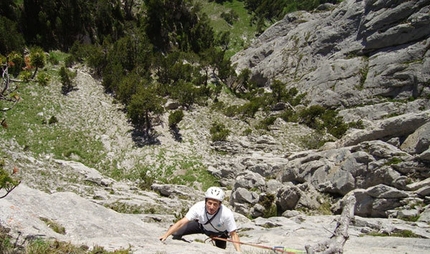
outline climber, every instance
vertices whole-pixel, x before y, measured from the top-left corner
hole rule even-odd
[[[163,243],[171,234],[175,240],[183,240],[182,236],[192,234],[203,233],[210,237],[217,237],[227,239],[230,235],[236,251],[240,252],[240,240],[237,232],[237,228],[233,213],[231,210],[222,204],[225,194],[221,188],[217,187],[210,187],[205,194],[205,201],[200,201],[192,206],[184,217],[178,221],[168,229],[166,233],[159,238]],[[215,245],[220,248],[225,249],[227,242],[220,240],[215,240]]]

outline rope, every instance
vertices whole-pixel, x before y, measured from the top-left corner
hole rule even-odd
[[[305,253],[304,251],[291,249],[285,248],[281,246],[276,246],[272,247],[256,244],[242,242],[224,238],[216,237],[214,236],[207,239],[226,241],[227,242],[235,243],[243,245],[246,245],[263,249],[274,250],[272,251],[282,253],[289,254],[301,254]]]

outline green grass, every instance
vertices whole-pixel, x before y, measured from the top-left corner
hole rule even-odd
[[[54,221],[47,218],[40,217],[39,219],[43,221],[49,227],[55,232],[61,234],[66,234],[66,232],[65,228],[58,223]]]
[[[205,190],[211,186],[218,186],[219,184],[216,178],[211,174],[207,170],[204,166],[199,158],[181,158],[176,161],[172,159],[170,165],[164,165],[159,168],[159,175],[163,175],[157,179],[165,183],[182,185],[193,186],[196,181],[202,185],[202,190]]]
[[[7,111],[5,115],[9,128],[0,130],[2,138],[8,140],[13,139],[26,150],[30,151],[38,155],[46,154],[50,154],[59,159],[68,159],[73,154],[81,162],[89,166],[95,166],[103,154],[103,147],[101,142],[97,141],[86,132],[78,129],[73,129],[69,128],[60,122],[50,124],[50,119],[57,118],[59,114],[63,113],[60,103],[54,103],[53,96],[61,96],[58,91],[54,91],[59,87],[46,86],[42,86],[33,82],[20,84],[19,92],[21,99],[12,110]]]
[[[214,2],[209,2],[206,0],[196,0],[196,2],[202,4],[202,11],[207,14],[216,33],[223,31],[230,31],[230,36],[231,40],[230,42],[230,46],[226,53],[226,57],[230,57],[236,53],[240,50],[246,47],[255,36],[256,32],[256,27],[251,25],[251,21],[252,15],[248,13],[244,6],[243,2],[236,0],[231,1],[233,2],[225,2],[221,5]],[[234,22],[232,26],[225,21],[220,15],[224,12],[228,12],[232,10],[237,13],[239,17],[237,21]]]

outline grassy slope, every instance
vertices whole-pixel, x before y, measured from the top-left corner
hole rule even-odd
[[[231,35],[230,47],[227,51],[227,57],[230,57],[240,50],[244,48],[255,36],[256,31],[255,26],[250,26],[252,17],[244,7],[244,3],[238,0],[234,0],[230,2],[225,2],[221,5],[214,2],[209,2],[206,0],[197,0],[195,1],[202,4],[202,11],[206,13],[211,21],[213,27],[216,32],[225,31],[230,31]],[[220,17],[223,12],[228,12],[232,10],[238,14],[239,18],[233,25],[228,24],[225,20]]]
[[[42,86],[34,82],[24,83],[18,84],[21,99],[12,110],[6,112],[5,117],[8,123],[8,129],[0,130],[2,138],[7,139],[13,139],[24,149],[39,154],[53,155],[56,158],[66,159],[73,154],[80,157],[81,161],[93,166],[100,158],[101,154],[93,151],[101,151],[102,145],[100,141],[94,141],[87,131],[58,123],[49,123],[52,118],[58,119],[59,114],[64,111],[64,102],[65,98],[61,95],[58,72],[59,65],[55,65],[47,64],[44,69],[39,72],[45,72],[49,74],[51,80],[51,84],[47,86]],[[65,54],[57,52],[55,58],[64,58]]]

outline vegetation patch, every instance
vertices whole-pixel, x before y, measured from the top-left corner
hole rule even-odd
[[[55,232],[61,234],[66,234],[66,232],[65,228],[58,223],[53,220],[47,219],[49,218],[40,217],[40,221],[41,220],[50,228]]]

